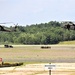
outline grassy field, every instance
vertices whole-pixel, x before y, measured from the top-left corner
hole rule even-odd
[[[64,46],[58,45],[47,45],[51,47],[52,48],[47,49],[43,49],[42,50],[41,45],[14,45],[13,44],[14,48],[4,48],[1,44],[0,49],[0,57],[3,58],[3,61],[10,62],[49,62],[47,63],[52,62],[75,62],[75,46],[73,45],[74,46],[70,45],[72,46],[68,46],[66,45],[67,46],[62,45]]]
[[[75,45],[75,41],[63,41],[65,42],[61,42],[58,44],[65,45]]]
[[[15,74],[20,75],[45,75],[49,74],[48,70],[46,71],[43,64],[45,64],[49,63],[57,65],[56,69],[52,71],[52,75],[75,75],[75,66],[74,68],[75,64],[75,45],[44,45],[42,46],[47,46],[52,48],[44,49],[41,48],[42,45],[13,45],[13,48],[4,48],[4,46],[2,45],[0,45],[0,58],[3,58],[3,61],[6,62],[12,62],[10,63],[15,62],[24,62],[24,65],[20,66],[21,67],[17,67],[13,68],[10,72],[10,67],[8,71],[3,70],[2,72],[3,67],[2,70],[0,67],[0,74],[3,75],[17,75]],[[69,65],[68,67],[63,65]],[[39,67],[39,65],[42,66],[44,67]]]

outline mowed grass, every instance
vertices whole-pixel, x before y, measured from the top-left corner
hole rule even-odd
[[[75,47],[73,46],[63,46],[57,45],[59,46],[53,45],[48,45],[52,47],[48,49],[43,49],[42,50],[41,45],[13,45],[14,48],[4,48],[3,46],[1,47],[0,45],[0,58],[3,58],[3,61],[10,61],[10,63],[13,59],[14,63],[16,61],[26,61],[24,62],[28,61],[26,62],[30,61],[28,62],[33,61],[37,62],[36,61],[40,62],[41,61],[45,61],[45,63],[48,59],[48,61],[51,60],[58,60],[62,59],[60,60],[65,59],[65,60],[68,59],[74,59],[75,57]]]
[[[65,42],[61,42],[58,44],[65,45],[75,45],[75,41],[63,41]]]

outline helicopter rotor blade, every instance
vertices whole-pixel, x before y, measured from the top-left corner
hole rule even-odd
[[[12,22],[3,22],[5,23],[0,23],[1,24],[8,24],[12,23],[15,24]]]

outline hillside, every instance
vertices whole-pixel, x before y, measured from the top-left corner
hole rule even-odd
[[[18,32],[6,32],[8,33],[4,32],[1,32],[0,35],[0,44],[56,44],[62,41],[75,40],[75,31],[72,30],[68,31],[70,30],[66,30],[63,28],[62,27],[61,23],[55,21],[51,21],[47,23],[35,24],[23,26],[18,26],[17,31]]]

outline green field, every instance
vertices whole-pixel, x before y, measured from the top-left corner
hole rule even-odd
[[[58,44],[65,45],[75,45],[75,41],[63,41],[65,42],[61,42]]]

